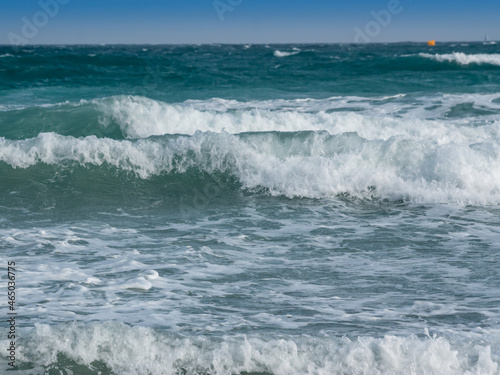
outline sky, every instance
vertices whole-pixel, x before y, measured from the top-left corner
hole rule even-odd
[[[424,41],[432,39],[439,41],[472,41],[483,40],[486,34],[492,40],[500,40],[500,0],[482,0],[475,2],[468,0],[283,0],[0,0],[0,44],[180,44],[230,43],[330,43]]]

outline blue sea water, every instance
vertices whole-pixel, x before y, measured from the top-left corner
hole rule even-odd
[[[417,43],[344,45],[54,46],[0,47],[0,263],[16,262],[16,374],[248,374],[500,374],[500,44],[446,43],[433,48]],[[0,345],[7,351],[7,270],[1,276],[5,301]],[[0,359],[1,372],[9,368],[5,354]]]

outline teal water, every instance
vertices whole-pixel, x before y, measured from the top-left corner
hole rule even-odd
[[[413,43],[356,45],[58,46],[0,47],[0,262],[16,261],[18,299],[17,373],[29,374],[500,374],[500,48],[498,44],[450,43],[435,47]],[[8,348],[6,334],[0,340]],[[5,357],[0,366],[8,369]]]

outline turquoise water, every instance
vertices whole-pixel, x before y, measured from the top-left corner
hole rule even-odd
[[[431,48],[423,44],[315,45],[106,46],[0,47],[0,262],[17,262],[17,373],[31,374],[500,374],[500,45],[477,43],[450,43]],[[1,346],[8,348],[6,321]],[[0,367],[9,368],[2,356]]]

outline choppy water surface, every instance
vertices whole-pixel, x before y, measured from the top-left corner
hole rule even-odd
[[[500,364],[500,46],[477,44],[445,44],[433,49],[420,44],[365,45],[105,46],[0,48],[0,261],[15,261],[18,267],[18,373],[124,374],[499,374]]]

